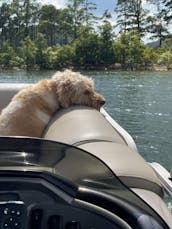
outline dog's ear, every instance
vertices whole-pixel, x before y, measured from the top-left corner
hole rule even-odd
[[[61,83],[57,86],[57,93],[59,102],[61,107],[66,108],[70,106],[71,104],[71,94],[73,90],[73,88],[71,84],[70,80],[66,80],[68,81],[59,82]]]
[[[87,88],[84,92],[85,95],[90,95],[91,93],[92,92],[88,89]]]

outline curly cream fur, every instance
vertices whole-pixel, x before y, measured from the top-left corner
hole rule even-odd
[[[48,123],[54,113],[58,110],[62,108],[66,108],[73,105],[84,105],[96,108],[96,109],[100,110],[100,107],[106,102],[103,96],[94,91],[94,87],[93,80],[78,73],[67,70],[63,72],[58,72],[50,79],[42,80],[35,84],[27,87],[19,92],[14,96],[9,104],[6,108],[2,110],[0,117],[0,135],[21,136],[27,136],[40,137],[44,129]]]

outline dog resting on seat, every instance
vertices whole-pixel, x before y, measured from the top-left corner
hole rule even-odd
[[[2,110],[0,117],[0,135],[7,136],[22,136],[41,137],[44,129],[48,123],[54,113],[58,110],[62,108],[66,108],[73,105],[84,105],[96,108],[98,110],[100,110],[101,106],[106,102],[103,96],[94,91],[94,87],[92,79],[86,77],[78,73],[67,70],[63,72],[58,72],[50,79],[42,80],[35,84],[29,86],[23,89],[16,94],[12,99],[8,106]]]

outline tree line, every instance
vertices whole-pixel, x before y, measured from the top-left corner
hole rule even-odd
[[[7,1],[3,1],[0,6],[0,69],[21,68],[31,69],[35,68],[44,69],[79,68],[88,69],[95,68],[115,68],[119,67],[123,69],[151,69],[154,64],[165,65],[170,69],[172,65],[172,46],[170,29],[170,25],[172,18],[172,0],[147,0],[146,2],[155,10],[151,11],[143,5],[145,1],[140,0],[118,0],[116,6],[114,3],[114,12],[110,14],[106,9],[101,16],[96,16],[97,5],[88,0],[68,0],[67,6],[61,10],[52,5],[40,5],[37,0],[12,0],[11,2]],[[150,38],[158,40],[158,44],[153,48],[145,44],[143,40],[148,34]]]

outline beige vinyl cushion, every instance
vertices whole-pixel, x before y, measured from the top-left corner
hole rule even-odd
[[[94,109],[89,107],[73,106],[73,107],[66,109],[61,110],[57,112],[50,122],[43,134],[43,137],[49,139],[63,142],[77,146],[83,142],[96,141],[110,141],[119,143],[126,144],[122,136],[120,136],[118,132],[103,118],[101,113]]]
[[[94,143],[89,143],[81,145],[79,147],[89,152],[90,152],[100,159],[105,162],[114,173],[120,178],[123,183],[130,187],[135,188],[139,188],[151,190],[159,195],[162,195],[162,190],[161,185],[155,173],[149,164],[136,152],[130,149],[128,146],[117,143],[109,142],[92,142]]]
[[[132,189],[135,193],[139,196],[157,212],[162,218],[168,224],[169,228],[172,228],[172,215],[165,204],[163,200],[156,194],[150,191],[141,189],[134,189],[136,188]]]
[[[91,153],[105,162],[116,175],[119,176],[123,183],[133,188],[141,188],[149,190],[154,192],[158,194],[158,195],[162,195],[162,188],[158,178],[153,170],[145,160],[135,151],[130,149],[125,141],[121,135],[110,124],[104,117],[101,113],[96,110],[92,108],[86,107],[75,106],[67,109],[61,110],[57,112],[47,127],[43,135],[44,138],[58,141],[74,145],[79,147]]]

